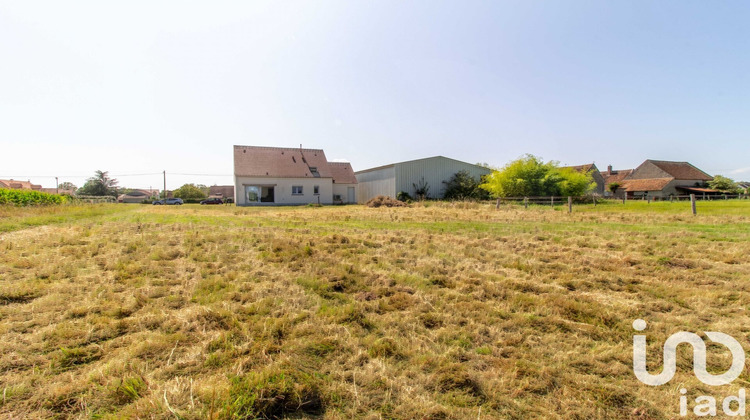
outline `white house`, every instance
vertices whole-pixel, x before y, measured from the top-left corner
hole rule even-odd
[[[287,148],[251,146],[242,146],[234,145],[234,164],[235,202],[237,206],[270,205],[337,204],[356,203],[357,191],[357,182],[350,163],[328,162],[323,150],[317,149]]]
[[[382,195],[395,198],[399,192],[405,192],[413,197],[417,196],[415,186],[428,188],[428,198],[443,198],[444,182],[449,181],[458,171],[465,171],[478,180],[492,171],[488,168],[441,156],[427,158],[391,164],[355,172],[359,190],[358,201],[363,204],[375,196]]]

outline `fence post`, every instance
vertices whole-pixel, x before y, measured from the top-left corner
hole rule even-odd
[[[499,197],[497,200],[496,207],[496,209],[499,209],[501,200]]]
[[[691,206],[693,215],[697,215],[696,201],[695,194],[690,194]]]
[[[554,196],[551,196],[551,206],[554,207]]]
[[[596,206],[597,205],[596,196],[592,196],[594,206]]]
[[[650,204],[651,202],[651,196],[647,196],[647,203]]]
[[[527,210],[528,208],[528,206],[529,202],[528,197],[524,197],[524,206]]]
[[[568,212],[571,213],[572,213],[572,209],[573,203],[572,196],[568,196]]]

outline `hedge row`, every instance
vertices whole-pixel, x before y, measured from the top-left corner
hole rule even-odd
[[[64,196],[29,190],[0,189],[0,205],[15,205],[19,206],[40,205],[52,205],[63,204],[69,199]]]

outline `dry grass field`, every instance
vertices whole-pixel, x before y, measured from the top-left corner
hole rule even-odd
[[[239,208],[233,207],[106,205],[0,209],[0,418],[148,418],[505,419],[553,418],[566,419],[657,419],[678,417],[679,387],[687,387],[689,398],[700,394],[727,395],[749,384],[747,371],[731,386],[709,387],[698,382],[691,370],[691,353],[685,349],[679,354],[677,377],[666,386],[650,387],[638,382],[632,371],[632,321],[638,317],[648,321],[650,371],[660,371],[661,346],[668,335],[678,331],[723,331],[750,347],[750,201],[699,203],[700,215],[692,217],[688,203],[634,203],[576,207],[573,214],[544,207],[529,208],[462,203],[417,205],[411,208],[324,207],[320,208]],[[728,350],[710,345],[709,370],[721,371],[729,366]]]

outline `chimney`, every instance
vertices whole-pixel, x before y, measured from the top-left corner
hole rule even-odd
[[[612,170],[613,168],[611,164],[609,165],[608,166],[607,171],[608,175],[611,175],[612,174]]]

